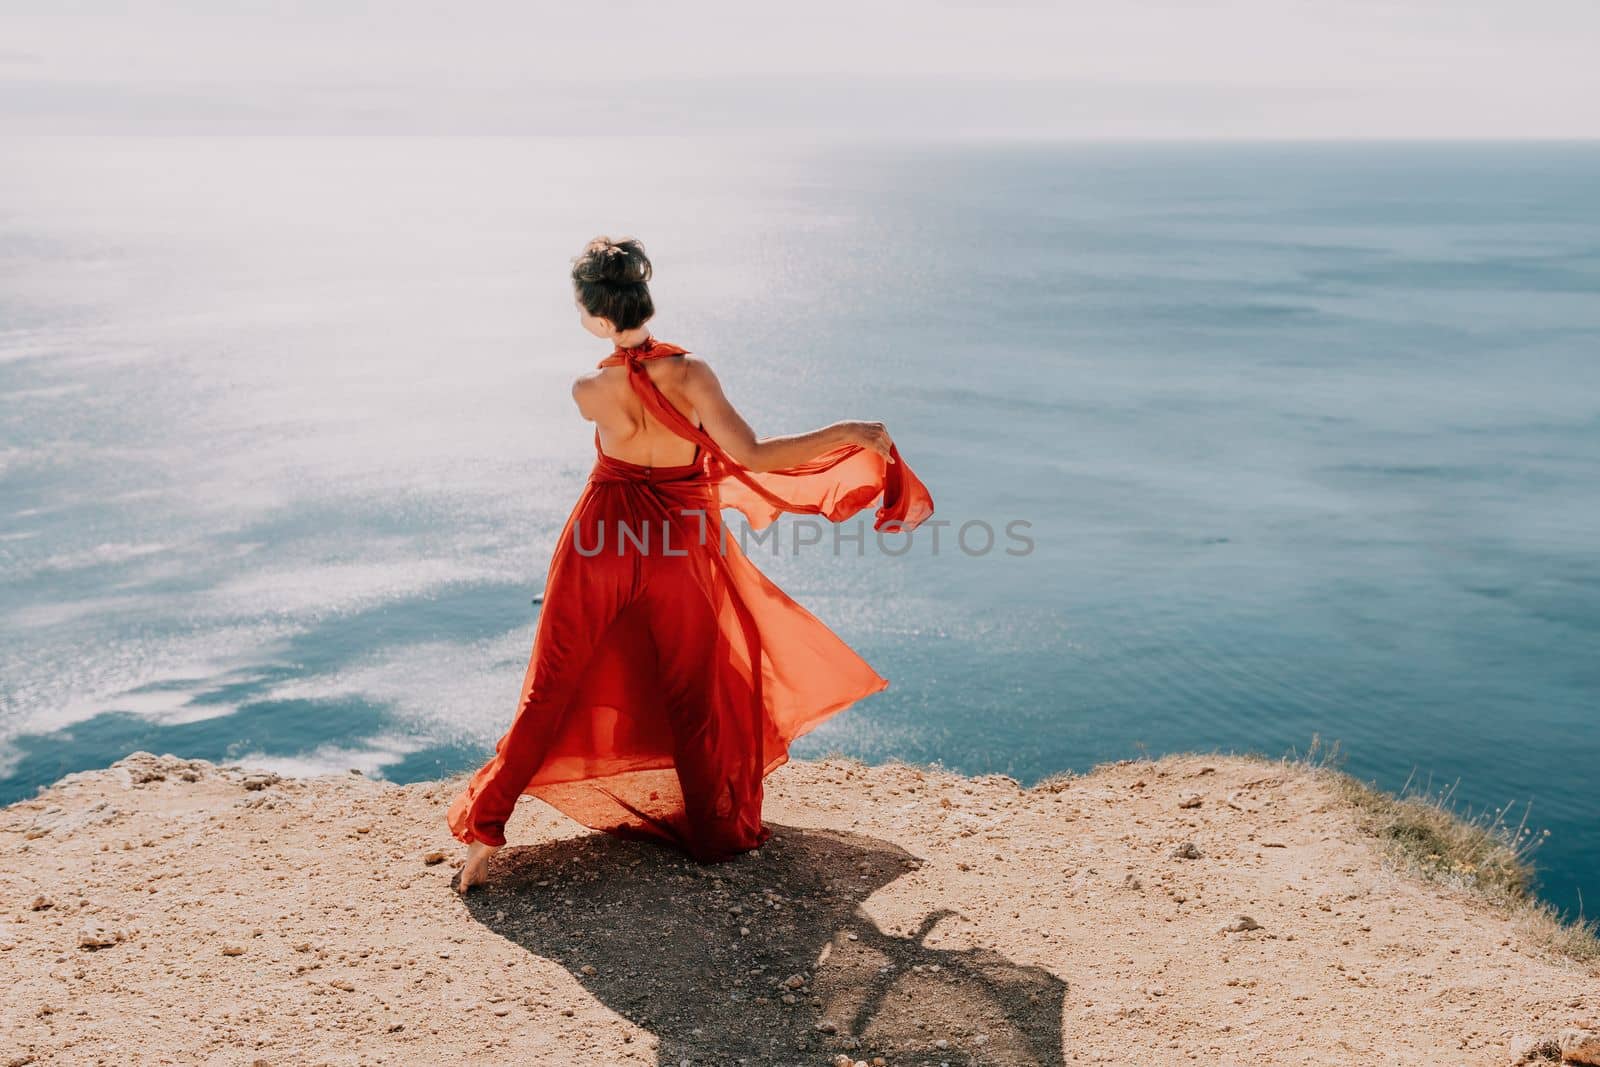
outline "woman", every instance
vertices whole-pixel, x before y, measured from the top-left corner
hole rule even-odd
[[[931,496],[901,459],[882,422],[846,421],[792,436],[759,438],[726,398],[708,364],[650,334],[652,268],[638,240],[597,237],[573,263],[575,298],[585,330],[615,346],[597,370],[578,378],[571,391],[582,416],[595,424],[596,463],[555,547],[519,706],[492,759],[475,773],[447,811],[451,833],[470,847],[456,887],[461,894],[486,881],[489,858],[505,843],[504,826],[521,794],[536,795],[591,829],[672,843],[700,862],[715,862],[757,847],[771,834],[761,821],[762,779],[787,760],[789,743],[828,716],[888,684],[863,659],[756,569],[722,527],[720,508],[737,507],[758,530],[785,511],[845,520],[876,501],[876,529],[910,530],[933,513]]]

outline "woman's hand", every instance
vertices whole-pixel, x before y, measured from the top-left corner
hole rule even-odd
[[[845,421],[836,425],[845,442],[875,451],[888,461],[893,462],[890,451],[892,442],[884,423],[871,421]]]

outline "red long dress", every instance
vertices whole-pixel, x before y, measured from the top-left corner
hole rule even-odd
[[[843,521],[877,501],[876,530],[912,529],[933,513],[930,493],[892,447],[893,464],[862,446],[842,446],[800,466],[759,474],[737,464],[658,390],[642,361],[689,352],[651,337],[636,347],[617,347],[599,366],[628,365],[630,384],[651,415],[698,447],[693,463],[649,468],[601,453],[596,431],[596,463],[555,547],[517,712],[490,761],[475,773],[447,810],[450,832],[463,843],[505,844],[504,826],[521,794],[537,796],[592,830],[667,841],[706,863],[758,847],[770,834],[761,819],[763,777],[787,761],[789,743],[829,716],[889,684],[835,634],[763,575],[740,550],[737,533],[723,530],[720,508],[737,507],[758,530],[787,510]]]

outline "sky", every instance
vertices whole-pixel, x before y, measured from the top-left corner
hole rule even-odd
[[[220,0],[24,3],[0,0],[0,133],[755,134],[1130,139],[1589,138],[1600,136],[1600,4],[1592,0],[1189,0],[948,3],[811,0],[787,5],[715,2],[502,3],[313,2],[243,3]]]

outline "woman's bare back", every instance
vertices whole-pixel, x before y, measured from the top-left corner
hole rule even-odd
[[[581,405],[590,414],[598,430],[601,451],[614,459],[649,467],[685,466],[695,460],[698,449],[695,443],[677,435],[647,411],[628,381],[629,369],[624,365],[597,370],[578,379],[578,387],[586,391]],[[700,422],[693,406],[683,394],[682,387],[686,370],[684,357],[674,356],[650,360],[644,365],[651,378],[673,406],[695,424]]]

